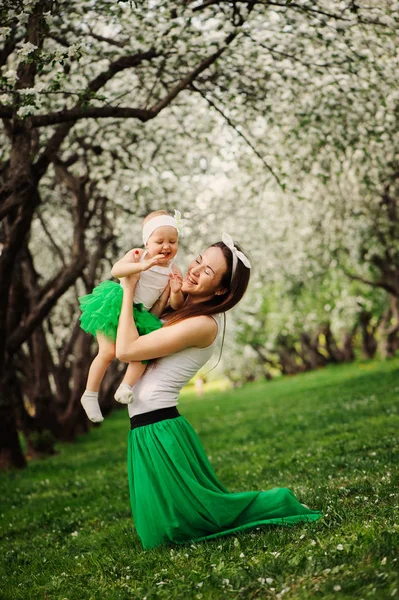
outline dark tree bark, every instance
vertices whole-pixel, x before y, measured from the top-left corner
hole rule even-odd
[[[279,358],[279,363],[281,366],[281,372],[286,375],[293,375],[307,370],[307,367],[298,352],[295,346],[295,341],[288,336],[281,334],[277,337],[276,344],[276,352]]]
[[[371,322],[373,317],[372,313],[366,311],[362,311],[359,316],[359,327],[361,332],[362,340],[362,353],[365,359],[370,359],[374,358],[377,350],[377,341],[375,337],[375,333],[378,325],[372,325]]]
[[[341,345],[342,360],[345,362],[352,362],[355,358],[354,346],[353,343],[355,334],[357,329],[357,324],[349,331],[345,331],[342,336]]]
[[[272,376],[270,371],[267,365],[269,365],[276,368],[275,362],[271,359],[267,357],[264,349],[261,345],[256,343],[252,343],[251,346],[256,353],[263,370],[264,376],[266,380],[272,380]]]
[[[11,387],[11,371],[5,368],[6,374],[2,382],[3,390],[0,391],[6,391],[6,397],[0,402],[0,469],[4,470],[11,467],[22,468],[26,466],[26,458],[22,450],[17,429],[17,421],[15,411],[15,405]]]
[[[331,330],[331,325],[328,321],[321,326],[319,331],[319,335],[322,335],[325,341],[325,349],[328,354],[328,362],[337,363],[341,362],[343,359],[342,353],[338,346]]]
[[[363,262],[371,267],[371,271],[375,274],[374,278],[368,278],[343,270],[351,279],[357,280],[373,287],[384,289],[390,295],[399,298],[399,254],[398,250],[399,228],[399,213],[398,208],[399,186],[399,168],[394,171],[386,183],[378,205],[374,212],[374,226],[365,238],[361,250],[361,255]],[[370,254],[370,236],[377,240],[379,249]]]
[[[325,366],[328,362],[326,357],[319,352],[318,345],[318,335],[312,336],[306,332],[302,332],[300,335],[300,339],[302,348],[302,354],[306,363],[310,369],[316,369]]]
[[[391,295],[389,298],[389,305],[382,318],[379,325],[378,330],[381,339],[380,344],[380,352],[383,358],[392,358],[396,353],[399,348],[399,298]]]

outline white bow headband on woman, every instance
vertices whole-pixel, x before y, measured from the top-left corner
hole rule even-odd
[[[152,234],[157,228],[165,226],[169,226],[174,227],[181,236],[182,234],[183,225],[185,220],[181,218],[181,213],[176,209],[173,217],[169,215],[160,215],[149,220],[143,227],[143,240],[144,246]]]
[[[222,233],[222,239],[223,243],[231,250],[233,262],[232,263],[232,271],[231,280],[233,279],[236,269],[238,261],[239,259],[248,269],[252,268],[250,262],[246,256],[240,251],[235,247],[234,242],[231,236],[226,233]]]

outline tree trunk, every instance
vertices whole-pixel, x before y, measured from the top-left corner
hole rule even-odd
[[[353,345],[353,340],[357,327],[356,325],[351,331],[345,331],[342,336],[341,348],[342,358],[344,362],[351,362],[355,359],[355,355]]]
[[[329,357],[328,362],[337,363],[341,362],[343,359],[342,353],[338,347],[334,337],[331,330],[331,324],[328,322],[322,325],[320,329],[320,334],[324,336],[325,344],[325,348],[327,352]]]
[[[18,433],[13,400],[10,372],[7,367],[4,377],[0,380],[0,396],[2,399],[0,406],[0,470],[8,469],[13,467],[18,468],[22,468],[26,466],[26,459],[22,450]]]
[[[359,316],[359,324],[361,332],[362,338],[362,353],[365,359],[374,359],[377,349],[377,342],[375,336],[375,330],[376,328],[371,325],[372,313],[363,310]]]
[[[327,360],[325,356],[319,352],[318,347],[318,336],[313,336],[313,338],[306,332],[301,332],[300,338],[302,349],[302,353],[305,358],[306,356],[306,361],[309,365],[309,369],[316,369],[324,366],[327,364]]]
[[[389,305],[382,318],[378,329],[381,338],[380,345],[380,352],[383,358],[392,358],[395,354],[399,346],[399,340],[398,336],[399,330],[399,298],[392,295],[389,298]]]
[[[266,365],[270,365],[277,368],[277,367],[273,362],[271,359],[267,358],[262,347],[258,344],[252,343],[251,346],[256,353],[262,366],[263,371],[265,379],[269,381],[273,378],[270,372],[270,371]]]

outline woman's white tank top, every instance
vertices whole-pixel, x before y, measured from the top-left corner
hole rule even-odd
[[[212,315],[218,325],[218,331],[212,344],[204,348],[187,348],[171,355],[158,359],[154,365],[150,365],[133,389],[134,401],[128,408],[130,417],[140,414],[177,405],[180,391],[192,378],[198,371],[211,357],[214,351],[220,332],[221,315]]]
[[[158,266],[154,266],[147,270],[142,272],[136,286],[134,296],[134,303],[142,303],[145,309],[149,311],[161,295],[168,283],[170,274],[172,269],[173,260],[167,267]],[[147,253],[145,250],[139,262],[143,261]]]

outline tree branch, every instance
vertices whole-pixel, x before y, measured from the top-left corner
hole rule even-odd
[[[70,122],[75,122],[80,119],[87,118],[136,118],[143,122],[147,121],[153,117],[152,111],[133,108],[108,106],[98,107],[89,106],[88,108],[78,107],[68,110],[63,110],[58,112],[50,113],[46,115],[37,115],[30,118],[33,127],[40,127]]]
[[[224,42],[223,46],[217,50],[214,54],[207,58],[177,84],[157,105],[153,106],[151,110],[157,114],[166,106],[171,103],[174,98],[183,90],[190,86],[197,76],[204,71],[210,66],[218,60],[218,59],[238,35],[239,33],[235,32],[228,35]]]
[[[89,36],[92,37],[98,41],[104,42],[117,47],[122,48],[126,46],[128,42],[128,40],[120,41],[100,35],[96,34],[92,31],[90,31]]]
[[[69,122],[84,118],[136,118],[143,122],[147,121],[155,117],[164,108],[173,101],[176,96],[193,82],[197,76],[214,63],[222,54],[238,34],[233,32],[225,40],[224,45],[213,54],[202,62],[182,79],[167,94],[159,103],[147,110],[124,107],[90,107],[84,108],[78,105],[72,109],[44,115],[36,115],[29,118],[33,127],[39,127]],[[145,53],[131,57],[123,57],[112,63],[108,70],[103,72],[88,85],[88,92],[98,91],[108,80],[121,70],[135,66],[143,60],[152,58],[156,55],[154,49]]]
[[[111,79],[118,73],[126,69],[138,66],[144,61],[148,60],[149,61],[159,55],[152,47],[151,49],[145,52],[121,57],[116,60],[109,65],[108,69],[101,73],[90,82],[87,88],[88,96],[92,93],[96,92],[100,89]]]
[[[72,110],[81,109],[81,104],[89,98],[92,93],[96,92],[117,73],[125,69],[137,66],[144,60],[150,60],[157,55],[153,48],[148,51],[143,53],[121,57],[112,63],[107,70],[101,73],[88,84],[86,94],[82,95],[81,99]],[[35,164],[35,171],[38,182],[46,171],[53,157],[58,151],[62,143],[78,118],[77,116],[74,120],[59,120],[54,122],[58,123],[62,123],[55,132],[48,142],[45,148]],[[69,111],[60,111],[62,112],[69,113]]]
[[[59,256],[64,267],[66,266],[65,258],[63,253],[61,249],[56,242],[46,224],[39,210],[37,214],[37,215],[43,229],[48,238],[56,253]]]
[[[63,269],[54,284],[34,307],[23,323],[15,330],[11,334],[8,339],[7,348],[10,353],[15,352],[26,340],[37,326],[43,321],[57,301],[79,276],[84,268],[86,260],[86,256],[81,254],[65,269]]]
[[[285,187],[271,166],[266,162],[264,158],[255,147],[246,135],[240,131],[237,127],[227,115],[210,99],[198,88],[193,84],[190,86],[203,97],[209,105],[213,107],[226,121],[230,127],[232,127],[237,134],[241,137],[252,150],[255,154],[261,161],[274,178],[282,190],[284,191]]]
[[[201,63],[175,86],[159,103],[147,111],[136,112],[141,109],[121,109],[114,107],[91,107],[84,113],[74,112],[84,110],[78,105],[69,111],[61,111],[67,119],[71,116],[71,111],[75,113],[74,120],[67,120],[54,116],[60,113],[54,113],[53,118],[58,120],[54,122],[62,123],[50,139],[35,165],[35,171],[38,181],[46,171],[49,164],[76,120],[88,115],[88,110],[92,110],[92,118],[98,118],[102,116],[111,116],[107,111],[112,111],[112,116],[118,113],[113,111],[135,111],[130,113],[126,112],[120,113],[121,118],[128,118],[134,116],[145,121],[156,117],[159,112],[174,100],[179,93],[190,85],[199,74],[204,71],[218,59],[232,42],[238,34],[233,32],[225,40],[224,46]],[[123,57],[114,62],[109,68],[93,80],[88,86],[88,92],[96,92],[119,71],[137,65],[144,60],[149,60],[156,56],[155,49],[132,57]],[[40,118],[44,121],[46,115],[35,117],[36,121]]]
[[[12,33],[6,41],[4,45],[0,50],[0,67],[6,64],[8,58],[12,53],[15,49],[16,45],[23,39],[22,35],[16,37],[16,27],[12,27]]]
[[[13,109],[11,106],[1,105],[0,106],[0,118],[4,119],[11,119],[13,115]]]
[[[318,63],[306,62],[294,55],[286,52],[279,51],[260,42],[253,38],[250,33],[246,32],[243,35],[251,40],[255,44],[263,48],[269,52],[274,59],[274,53],[290,59],[304,66],[309,67],[316,67],[325,68],[335,66],[340,66],[346,64],[348,60],[343,60],[338,62],[324,63]]]
[[[34,165],[34,171],[36,176],[36,180],[39,181],[46,171],[49,165],[58,151],[62,143],[75,123],[73,122],[66,122],[59,126],[48,142],[42,153]]]
[[[0,221],[9,213],[14,209],[21,204],[21,197],[17,194],[13,195],[9,195],[8,188],[4,187],[1,191],[0,196],[0,200],[2,200],[3,196],[8,198],[4,203],[0,209]]]
[[[359,281],[365,284],[376,288],[380,288],[384,289],[393,295],[398,297],[398,291],[394,287],[382,280],[375,281],[367,279],[361,276],[348,272],[345,268],[341,267],[346,276],[353,280]]]
[[[356,18],[356,23],[371,25],[376,25],[384,27],[389,27],[380,21],[372,20],[364,20],[356,14],[354,19],[346,17],[341,14],[328,12],[321,9],[299,4],[294,2],[275,2],[268,0],[237,0],[232,4],[242,4],[251,6],[251,8],[256,5],[262,5],[267,7],[272,6],[288,10],[292,9],[302,13],[308,13],[322,16],[339,21],[353,22]],[[226,4],[226,0],[203,0],[202,4],[193,8],[192,11],[197,12],[202,10],[210,6],[217,6]]]

